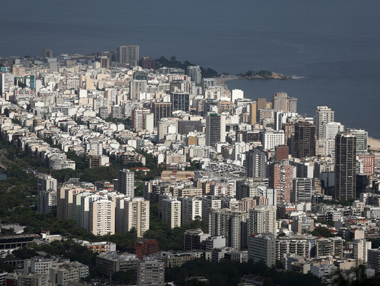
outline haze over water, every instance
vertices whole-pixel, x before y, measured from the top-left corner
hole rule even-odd
[[[276,91],[283,91],[298,99],[299,113],[314,116],[317,105],[326,105],[334,109],[336,120],[347,126],[366,129],[370,136],[380,138],[380,130],[378,126],[380,105],[380,16],[380,2],[375,0],[361,1],[346,0],[314,1],[289,0],[285,1],[242,1],[210,0],[178,1],[170,0],[160,1],[92,0],[20,0],[10,1],[0,0],[0,56],[40,55],[43,48],[51,48],[57,56],[62,53],[90,53],[96,51],[116,50],[116,46],[128,44],[140,44],[140,55],[158,58],[163,55],[167,57],[176,56],[180,60],[187,60],[200,65],[213,68],[220,72],[237,73],[264,69],[291,75],[303,76],[303,80],[283,81],[228,81],[228,87],[244,89],[246,98],[265,97],[269,100]]]

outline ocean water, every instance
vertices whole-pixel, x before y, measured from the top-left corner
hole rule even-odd
[[[371,136],[380,138],[380,129],[378,125],[378,111],[380,107],[380,83],[379,79],[380,61],[380,1],[333,0],[308,1],[294,0],[280,1],[236,0],[179,1],[171,0],[160,1],[146,0],[137,1],[115,0],[18,0],[12,1],[0,0],[0,56],[13,56],[39,55],[44,48],[51,48],[55,54],[115,50],[118,45],[140,44],[140,55],[153,57],[172,56],[223,72],[234,73],[265,69],[290,75],[303,76],[302,80],[284,81],[228,81],[228,87],[244,89],[247,98],[267,97],[269,100],[276,91],[283,91],[298,98],[299,113],[313,116],[317,105],[328,105],[336,111],[336,119],[347,126],[367,129]]]

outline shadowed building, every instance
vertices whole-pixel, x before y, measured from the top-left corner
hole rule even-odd
[[[254,149],[247,152],[246,153],[246,167],[247,177],[256,178],[266,178],[266,154],[262,151],[258,149]]]
[[[158,126],[158,122],[163,118],[167,118],[172,117],[172,103],[162,102],[153,102],[152,105],[151,111],[154,115],[154,125],[155,127]]]
[[[347,200],[356,198],[356,137],[352,133],[348,132],[344,132],[337,135],[335,141],[336,145],[335,150],[335,192],[334,199],[341,200]]]
[[[315,139],[315,126],[311,124],[308,122],[299,122],[295,124],[295,132],[294,136],[295,144],[295,157],[300,158],[311,157],[315,156],[315,148],[316,144]]]
[[[117,52],[116,50],[117,55],[117,59],[119,63],[124,64],[128,64],[132,66],[137,66],[139,61],[139,46],[137,45],[128,45],[126,46],[121,46],[117,47]]]

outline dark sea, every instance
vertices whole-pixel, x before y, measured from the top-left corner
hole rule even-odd
[[[317,105],[326,105],[334,109],[336,119],[347,126],[366,129],[370,136],[380,138],[379,118],[380,108],[380,1],[370,0],[363,1],[343,0],[297,0],[275,1],[238,0],[232,1],[222,0],[164,1],[142,0],[138,1],[116,0],[33,0],[0,0],[0,56],[11,56],[40,55],[43,48],[51,48],[57,56],[62,53],[86,53],[115,50],[118,45],[140,44],[140,56],[165,57],[176,56],[178,60],[187,60],[200,65],[213,68],[219,72],[238,73],[250,70],[270,70],[290,76],[295,75],[303,79],[288,81],[263,80],[247,81],[241,80],[228,82],[229,88],[239,88],[245,91],[245,98],[265,97],[269,100],[276,91],[283,91],[298,99],[299,113],[314,116]]]

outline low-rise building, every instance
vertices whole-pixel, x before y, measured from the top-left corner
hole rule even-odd
[[[131,269],[137,269],[139,261],[135,254],[127,253],[118,253],[115,252],[111,253],[102,253],[96,256],[96,266],[100,268],[101,272],[106,275],[109,275],[121,271],[125,271]]]

